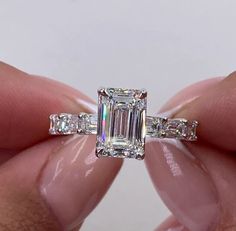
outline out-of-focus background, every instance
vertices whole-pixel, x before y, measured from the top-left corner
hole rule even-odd
[[[149,114],[155,113],[162,104],[171,96],[183,87],[197,81],[214,76],[225,76],[234,70],[236,66],[236,31],[235,27],[236,17],[236,1],[202,0],[195,1],[191,0],[170,1],[166,0],[91,0],[87,1],[77,0],[42,0],[38,1],[26,0],[9,0],[0,2],[0,59],[28,72],[48,76],[66,83],[81,90],[96,99],[96,89],[101,86],[144,88],[148,89],[148,110]],[[140,231],[153,230],[169,213],[157,195],[148,176],[143,161],[126,160],[122,170],[105,198],[87,220],[82,230],[87,231],[95,230],[100,231]]]

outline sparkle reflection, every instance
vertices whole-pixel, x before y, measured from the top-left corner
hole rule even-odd
[[[106,105],[103,105],[102,118],[102,127],[105,128],[106,122],[107,112]],[[103,129],[102,134],[102,140],[105,141],[106,137],[106,131],[107,130]]]
[[[164,156],[171,172],[173,176],[179,176],[183,175],[182,171],[179,165],[175,160],[174,156],[170,149],[169,150],[168,146],[163,143],[162,142],[162,147],[164,154]]]

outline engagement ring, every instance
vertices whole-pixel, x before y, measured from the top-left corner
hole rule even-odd
[[[49,134],[54,135],[68,135],[72,134],[89,135],[96,135],[96,157],[112,157],[127,158],[144,159],[145,153],[145,137],[162,138],[171,138],[188,141],[197,141],[196,130],[198,123],[197,121],[190,121],[180,118],[164,118],[146,115],[147,109],[147,90],[141,90],[117,88],[100,88],[98,91],[98,113],[96,114],[81,113],[77,114],[73,114],[63,113],[50,115],[50,125]]]

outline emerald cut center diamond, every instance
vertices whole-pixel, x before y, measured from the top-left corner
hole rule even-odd
[[[98,110],[97,133],[96,155],[99,157],[102,156],[107,156],[125,158],[129,158],[144,159],[144,152],[146,129],[145,125],[146,111],[146,102],[147,92],[144,90],[139,90],[115,88],[103,88],[98,90]]]

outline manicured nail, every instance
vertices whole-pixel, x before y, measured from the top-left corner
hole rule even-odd
[[[192,153],[188,147],[193,144],[186,145],[180,141],[168,139],[150,139],[146,144],[146,153],[145,162],[153,182],[157,191],[164,202],[174,215],[179,222],[184,225],[185,229],[188,229],[192,231],[209,231],[214,230],[220,219],[220,204],[217,190],[204,164]],[[187,104],[199,97],[205,91],[217,85],[223,78],[215,78],[215,79],[202,82],[184,90],[177,95],[177,101],[175,97],[164,107],[165,111],[160,113],[159,116],[173,117],[178,112]]]
[[[181,141],[168,139],[159,140],[155,139],[150,139],[146,145],[146,156],[145,161],[149,172],[157,191],[164,202],[180,222],[192,231],[205,231],[214,230],[214,228],[217,224],[220,213],[219,210],[219,201],[216,188],[207,171],[203,164],[195,157]],[[187,103],[189,103],[198,96],[194,96],[172,109],[159,115],[164,116],[171,117]]]
[[[74,136],[52,152],[47,164],[43,170],[40,182],[40,190],[43,196],[65,230],[72,230],[82,223],[85,218],[93,209],[101,199],[108,189],[120,168],[122,160],[105,158],[103,159],[98,159],[95,155],[95,137],[91,136]]]
[[[224,79],[224,77],[214,77],[216,78],[212,78],[201,81],[194,84],[184,89],[171,98],[170,100],[161,107],[160,112],[164,112],[168,111],[173,108],[175,108],[181,104],[184,104],[185,102],[190,100],[190,101],[206,92],[206,90],[209,91],[209,89],[215,87],[218,83]]]
[[[95,113],[97,109],[97,105],[96,102],[86,95],[84,94],[80,91],[62,83],[51,79],[46,78],[41,76],[33,75],[35,78],[34,79],[35,83],[39,82],[38,83],[41,87],[46,89],[49,88],[51,93],[51,97],[53,98],[55,103],[55,98],[59,100],[60,103],[62,108],[68,108],[70,109],[69,113],[75,113],[82,112]],[[58,113],[63,111],[55,111],[52,113]]]
[[[72,110],[69,111],[69,113],[76,113],[80,112],[91,113],[96,113],[97,109],[97,104],[89,98],[85,96],[81,97],[81,93],[78,98],[74,95],[68,95],[70,96],[64,95],[64,99],[63,103],[65,104],[65,108],[68,107]]]
[[[146,164],[153,182],[160,196],[164,202],[180,222],[192,231],[207,231],[214,230],[215,226],[217,225],[220,213],[219,210],[219,201],[217,191],[205,167],[180,141],[166,140],[151,140],[146,146]]]

